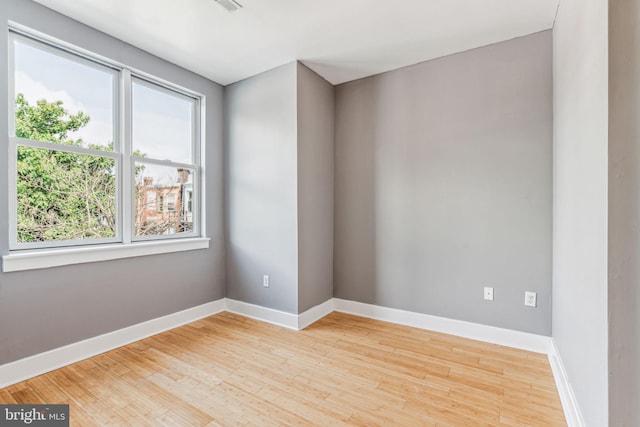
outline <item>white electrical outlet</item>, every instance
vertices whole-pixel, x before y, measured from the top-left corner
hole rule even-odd
[[[525,306],[536,307],[537,305],[537,294],[534,292],[525,291],[525,300],[524,304]]]
[[[269,279],[269,275],[263,275],[263,286],[265,287],[269,287],[270,282]]]
[[[484,287],[484,300],[493,301],[494,299],[494,291],[493,287]]]

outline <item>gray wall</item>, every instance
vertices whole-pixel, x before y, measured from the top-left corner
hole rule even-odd
[[[334,87],[304,65],[298,63],[297,69],[298,105],[297,111],[298,129],[298,239],[299,261],[298,311],[302,312],[333,297],[333,185],[334,163]]]
[[[598,0],[562,0],[554,29],[554,241],[553,268],[553,336],[584,419],[588,426],[604,426],[608,425],[607,392],[608,337],[607,328],[607,150],[608,139],[607,28],[607,2]]]
[[[330,84],[300,63],[293,62],[225,87],[225,171],[227,216],[227,296],[233,299],[296,314],[330,299],[333,293],[333,150],[334,128],[334,89]],[[263,274],[270,275],[270,288],[262,287]]]
[[[609,212],[608,281],[609,345],[609,426],[635,426],[640,418],[640,224],[640,91],[640,29],[637,18],[640,13],[638,2],[629,0],[610,0],[609,6]]]
[[[551,333],[551,233],[552,99],[551,32],[548,31],[427,62],[338,86],[336,90],[335,238],[334,271],[336,297],[546,335]],[[524,290],[538,292],[538,308],[524,307]],[[483,302],[483,286],[495,287],[495,302]]]
[[[0,4],[0,63],[7,64],[7,21],[11,20],[65,41],[204,94],[206,98],[206,167],[207,231],[212,239],[210,249],[31,271],[0,274],[0,365],[5,363],[224,297],[225,289],[222,202],[222,88],[214,83],[54,12],[28,0],[3,0]],[[0,153],[0,250],[2,254],[8,254],[7,150],[3,148]],[[7,87],[8,71],[5,65],[0,70],[0,126],[0,135],[8,135]]]
[[[225,87],[225,168],[227,223],[227,296],[234,299],[297,314],[298,304],[297,147],[297,126],[296,111],[297,105],[296,62],[283,66]],[[264,274],[270,275],[270,288],[263,288],[262,279]]]

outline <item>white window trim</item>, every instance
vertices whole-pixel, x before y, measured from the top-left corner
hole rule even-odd
[[[88,245],[77,247],[22,251],[18,251],[2,256],[2,272],[11,272],[47,268],[69,265],[87,263],[143,256],[186,251],[209,248],[210,238],[187,238],[185,239],[173,239],[139,242],[128,244]]]
[[[133,172],[136,162],[194,170],[193,185],[195,194],[199,195],[195,201],[196,206],[199,201],[204,202],[204,193],[201,187],[204,167],[204,162],[201,154],[204,138],[202,126],[202,119],[205,97],[188,90],[184,90],[174,85],[167,84],[146,74],[132,70],[125,77],[125,87],[129,90],[127,102],[131,105],[132,97],[133,82],[154,90],[164,91],[167,95],[189,97],[196,101],[192,105],[192,144],[191,163],[178,162],[148,157],[139,157],[131,153],[133,146],[132,142],[131,123],[128,123],[128,128],[125,136],[126,146],[130,158],[128,179],[131,189],[135,188]],[[205,214],[199,209],[193,216],[193,231],[179,234],[136,236],[132,213],[128,214],[131,219],[129,238],[133,242],[163,239],[198,237],[205,235],[204,223]],[[131,209],[135,209],[136,201],[134,192],[129,196]],[[166,206],[163,206],[162,212],[169,212]],[[126,117],[131,120],[133,115]]]
[[[115,84],[120,86],[113,92],[117,113],[114,118],[114,139],[120,141],[120,151],[114,146],[114,152],[98,152],[88,149],[79,148],[78,153],[118,158],[118,190],[121,194],[116,201],[119,220],[114,244],[112,239],[83,241],[62,241],[54,242],[55,247],[40,246],[32,249],[17,244],[17,223],[10,231],[10,253],[2,256],[2,272],[28,270],[133,257],[209,248],[210,238],[206,237],[205,190],[204,176],[205,172],[205,129],[201,128],[205,120],[205,110],[206,98],[203,94],[96,54],[10,21],[9,26],[10,32],[50,49],[97,64],[116,71],[120,75]],[[124,113],[131,104],[131,85],[134,78],[159,88],[196,99],[194,106],[194,139],[192,149],[193,164],[187,164],[143,158],[139,159],[131,153],[131,116]],[[135,236],[132,211],[135,207],[135,195],[131,187],[123,183],[134,181],[132,170],[135,160],[149,163],[184,166],[194,171],[193,193],[199,195],[193,199],[194,230],[190,233],[184,233],[168,236]],[[10,149],[16,150],[18,145],[35,146],[43,145],[50,149],[50,144],[15,137],[14,121],[9,119]],[[9,204],[15,204],[16,172],[16,162],[9,162]],[[13,43],[9,44],[10,87],[13,87]],[[64,148],[55,145],[54,149],[73,152],[77,150]],[[10,101],[10,117],[14,116],[13,105]],[[130,200],[129,204],[119,205],[123,200]],[[122,233],[127,228],[131,233]],[[18,218],[14,214],[11,219]]]

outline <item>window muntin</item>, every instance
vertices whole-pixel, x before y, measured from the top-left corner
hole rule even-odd
[[[162,239],[170,237],[199,237],[198,215],[189,215],[188,222],[169,223],[164,233],[137,233],[136,226],[139,203],[140,172],[163,166],[172,168],[177,176],[179,168],[188,170],[189,182],[182,186],[193,192],[193,204],[198,205],[200,104],[199,97],[173,88],[167,83],[154,83],[153,78],[122,67],[108,64],[102,58],[94,62],[86,53],[81,54],[11,31],[10,60],[10,128],[9,148],[11,153],[9,188],[11,233],[10,250],[117,242],[128,243],[134,240]],[[42,107],[63,109],[62,119],[76,123],[65,132],[25,133],[24,108],[39,108],[41,98],[45,100]],[[66,159],[67,163],[47,164],[48,170],[25,170],[24,155],[34,157],[34,153],[53,159]],[[81,169],[89,174],[83,179],[74,180],[76,184],[95,189],[102,188],[98,195],[76,189],[65,198],[58,197],[65,189],[65,177],[80,176]],[[65,202],[85,207],[83,216],[64,221],[56,204]],[[155,191],[144,194],[149,210],[166,211],[166,195]],[[158,127],[175,125],[179,131],[167,131],[163,143],[155,146],[148,141],[155,136],[149,130],[152,125]],[[25,196],[25,188],[48,194],[46,203]],[[69,73],[65,78],[50,75],[46,71],[48,63],[50,69]],[[179,214],[180,195],[175,193],[174,213]],[[142,141],[134,146],[131,136],[135,133]],[[16,105],[17,93],[29,93]],[[25,212],[34,214],[30,221],[25,220]],[[102,85],[92,93],[91,84]],[[83,204],[78,202],[79,193],[84,195]],[[58,174],[51,180],[51,171]],[[139,112],[134,114],[134,102]],[[95,126],[89,127],[96,116]],[[70,223],[76,227],[68,230]],[[67,165],[79,165],[71,169]],[[149,114],[155,121],[144,116]]]

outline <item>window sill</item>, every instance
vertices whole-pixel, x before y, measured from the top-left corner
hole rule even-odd
[[[190,238],[188,239],[174,239],[168,240],[139,242],[128,244],[115,244],[39,250],[30,250],[15,252],[2,256],[2,272],[11,272],[46,268],[77,264],[151,255],[209,248],[209,238]]]

